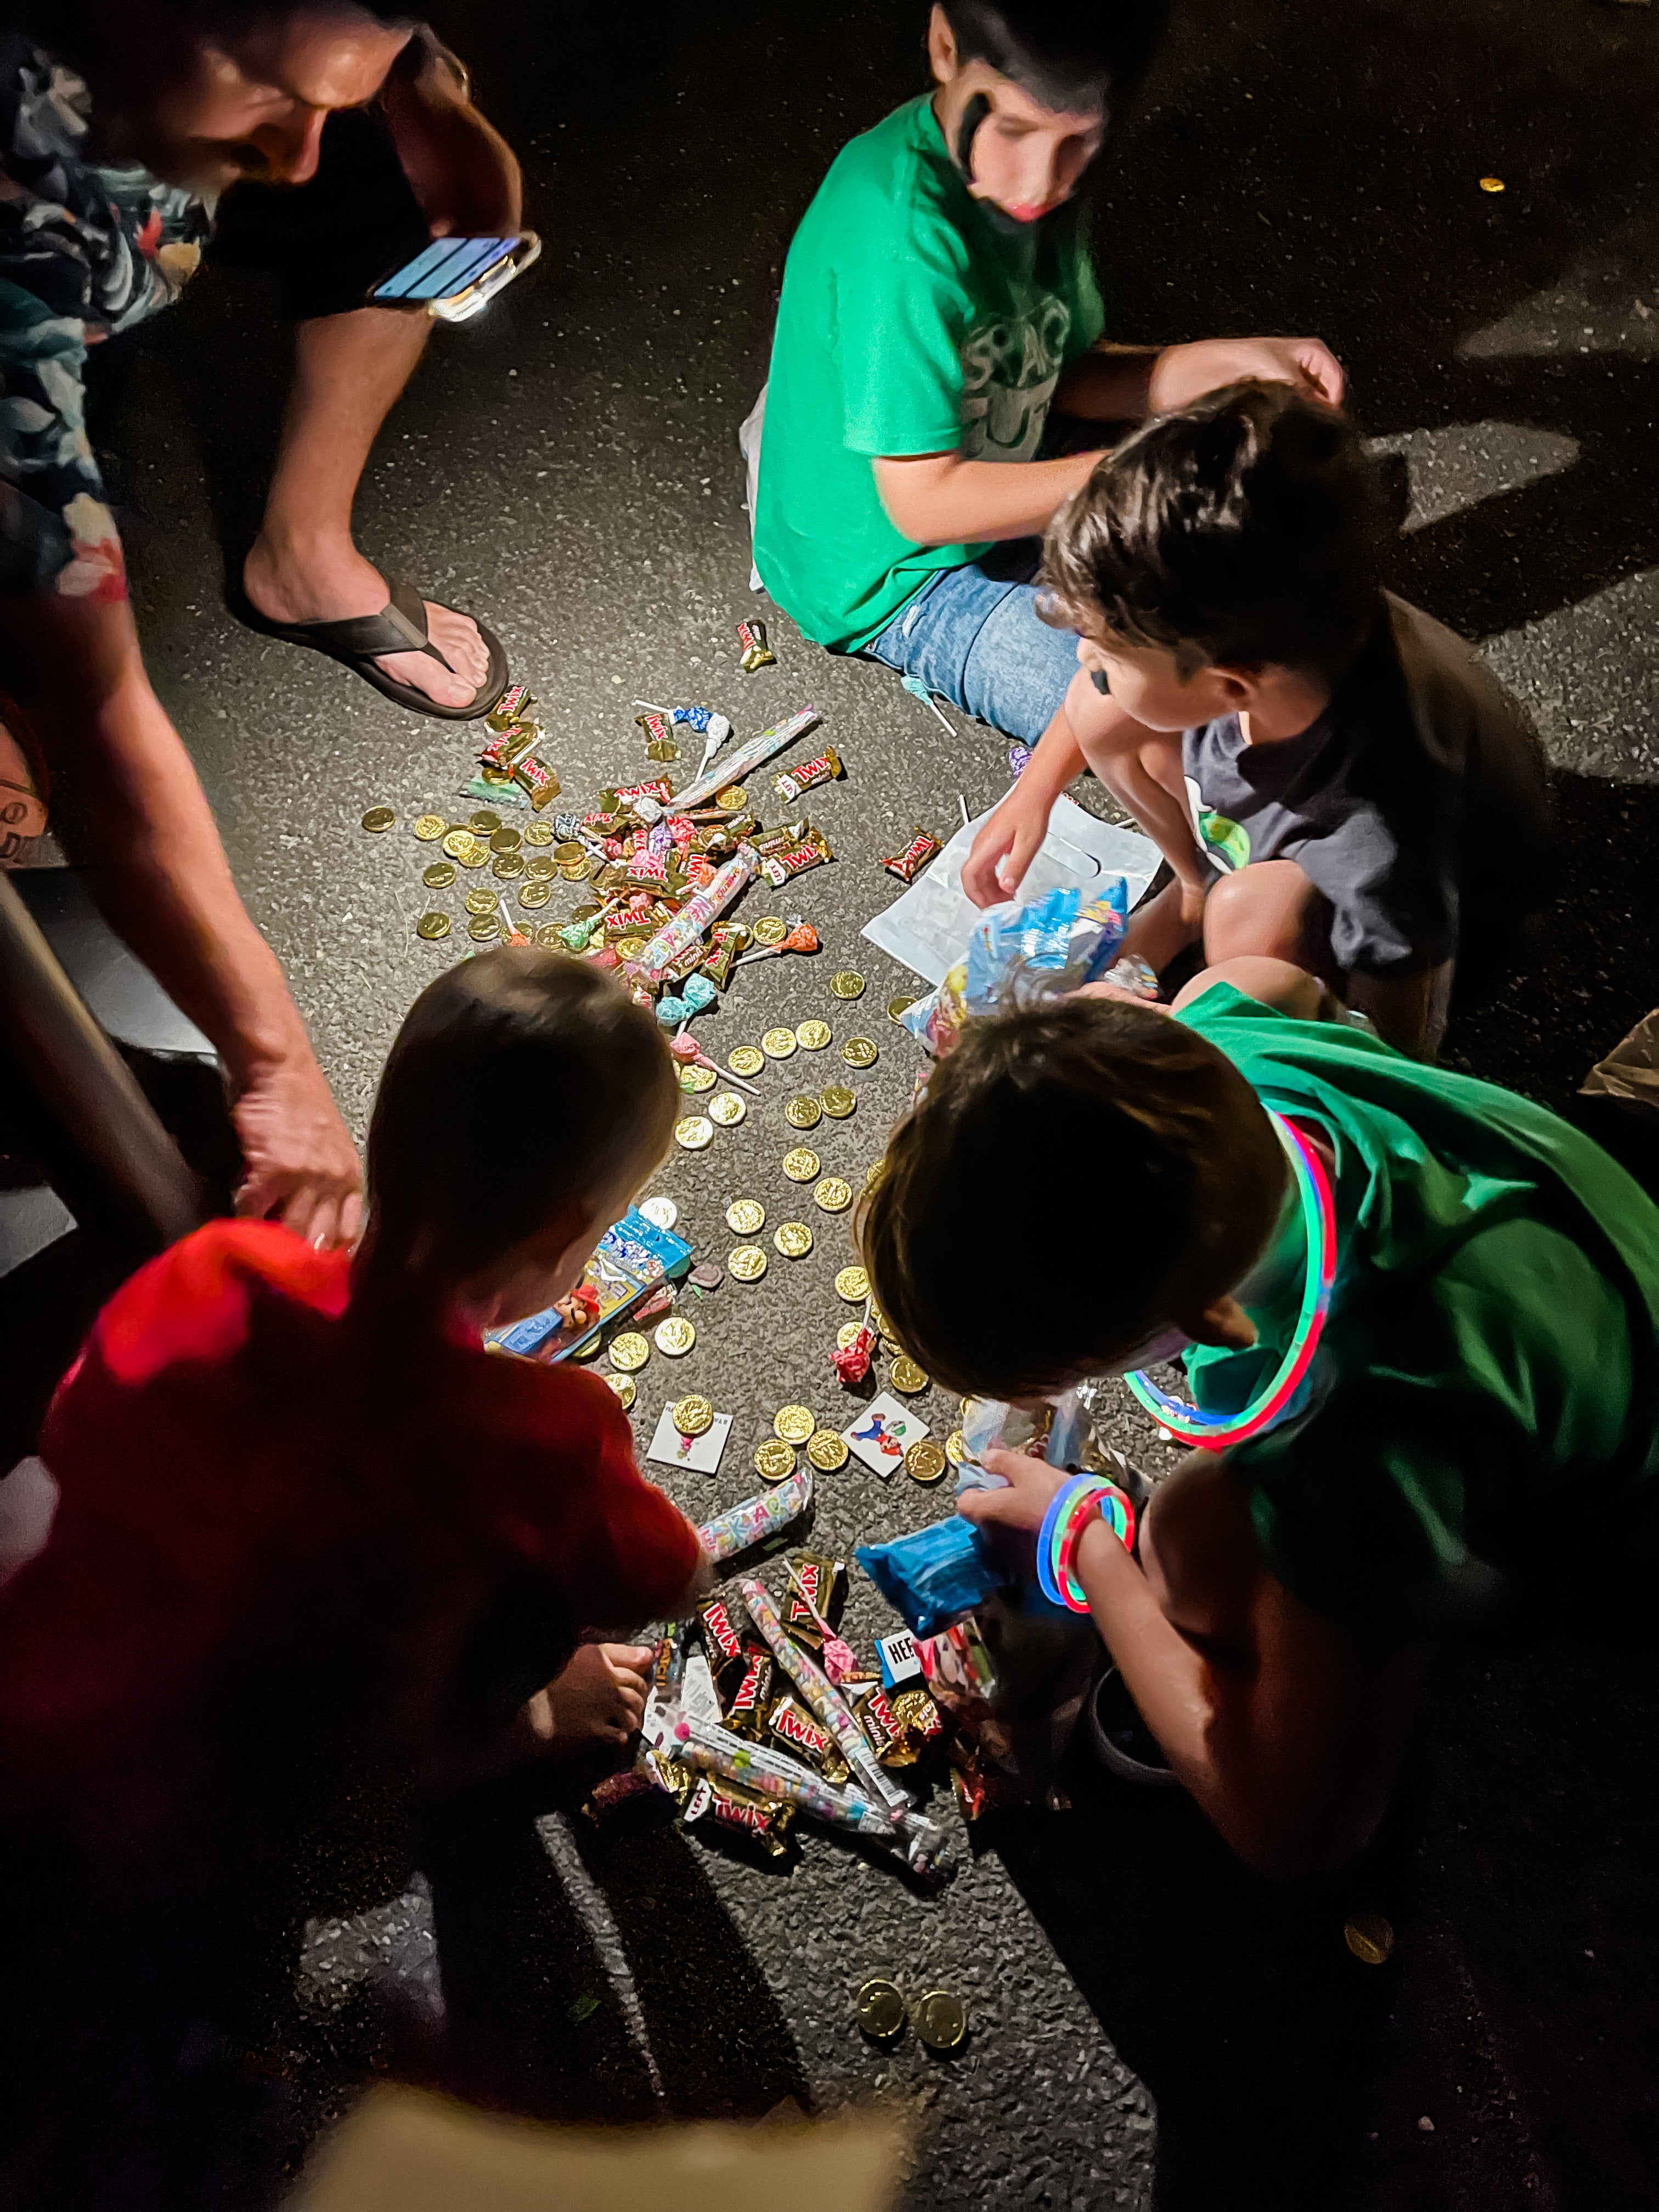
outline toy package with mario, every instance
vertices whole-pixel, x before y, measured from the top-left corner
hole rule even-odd
[[[502,1328],[485,1332],[488,1350],[549,1364],[562,1361],[605,1325],[628,1312],[660,1283],[684,1276],[690,1266],[694,1249],[684,1239],[656,1225],[633,1206],[601,1239],[575,1291],[556,1305]]]

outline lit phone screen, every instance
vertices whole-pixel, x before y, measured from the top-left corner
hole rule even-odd
[[[421,301],[444,299],[458,294],[519,243],[516,237],[469,237],[440,239],[375,288],[372,296],[376,299]]]

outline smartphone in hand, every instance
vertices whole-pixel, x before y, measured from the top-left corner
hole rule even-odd
[[[374,286],[367,295],[367,305],[417,307],[431,316],[456,324],[477,314],[499,291],[536,261],[542,248],[538,234],[527,231],[513,237],[447,237],[434,240],[417,255]]]

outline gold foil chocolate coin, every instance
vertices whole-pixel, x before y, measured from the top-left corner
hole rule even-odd
[[[896,1023],[915,1001],[915,995],[901,995],[890,1000],[887,1010],[890,1020]]]
[[[720,1093],[709,1102],[708,1111],[710,1118],[721,1127],[733,1127],[745,1117],[747,1108],[745,1100],[737,1092],[727,1091]]]
[[[892,1360],[889,1380],[893,1389],[907,1395],[917,1394],[930,1388],[930,1378],[918,1363],[906,1354],[900,1354]]]
[[[848,1445],[840,1435],[831,1430],[817,1430],[807,1441],[805,1448],[808,1459],[811,1465],[821,1471],[835,1471],[846,1464],[850,1455]]]
[[[463,827],[451,830],[442,838],[443,849],[452,859],[462,862],[476,842],[469,830]]]
[[[834,1285],[837,1296],[848,1303],[865,1304],[869,1293],[869,1284],[866,1270],[861,1266],[854,1265],[842,1268],[835,1277]]]
[[[608,1356],[612,1367],[624,1373],[635,1373],[646,1364],[650,1356],[650,1346],[644,1335],[637,1332],[629,1331],[617,1335],[609,1345]]]
[[[484,808],[475,811],[469,818],[469,828],[477,837],[485,838],[492,836],[501,826],[501,815],[492,809]]]
[[[884,1157],[869,1164],[865,1173],[865,1189],[872,1189],[881,1180],[885,1171],[885,1160]]]
[[[832,1213],[842,1212],[852,1204],[853,1195],[851,1185],[844,1178],[830,1176],[823,1179],[817,1186],[813,1194],[815,1202],[821,1211]]]
[[[835,1119],[848,1118],[856,1109],[856,1096],[850,1087],[843,1085],[831,1085],[821,1094],[820,1103],[825,1114]]]
[[[798,1024],[795,1033],[797,1043],[807,1050],[821,1050],[831,1042],[832,1032],[828,1024],[817,1019],[809,1019]]]
[[[412,825],[413,833],[416,839],[423,842],[435,842],[445,835],[447,825],[443,817],[429,813],[419,817]]]
[[[527,879],[521,884],[518,894],[519,904],[525,909],[534,910],[544,905],[550,900],[552,886],[546,882]]]
[[[796,1148],[785,1156],[782,1164],[784,1174],[793,1181],[800,1183],[814,1181],[819,1174],[820,1162],[817,1155],[807,1148]]]
[[[811,1250],[814,1240],[811,1230],[807,1224],[797,1222],[786,1222],[779,1226],[773,1239],[775,1249],[787,1258],[796,1259],[805,1256]]]
[[[816,1418],[809,1409],[802,1406],[791,1404],[781,1408],[775,1414],[773,1425],[775,1436],[793,1446],[805,1443],[817,1429]]]
[[[713,1425],[714,1412],[711,1401],[706,1397],[694,1395],[683,1397],[672,1408],[671,1418],[678,1432],[684,1437],[693,1438],[705,1433]]]
[[[526,826],[523,833],[525,844],[537,847],[546,847],[554,843],[554,833],[550,824],[544,823],[532,823]]]
[[[857,1338],[865,1325],[863,1320],[860,1318],[848,1321],[840,1327],[837,1333],[837,1349],[847,1349]]]
[[[654,1334],[654,1341],[658,1350],[671,1357],[683,1357],[692,1349],[696,1340],[696,1331],[694,1324],[684,1316],[672,1316],[661,1322]]]
[[[757,1048],[750,1046],[738,1046],[728,1055],[727,1065],[732,1073],[742,1077],[750,1078],[759,1073],[765,1064],[764,1054]]]
[[[562,865],[559,867],[559,874],[562,879],[572,882],[577,882],[588,879],[592,872],[592,862],[585,860]]]
[[[1344,1940],[1352,1954],[1366,1965],[1378,1966],[1385,1962],[1390,1955],[1395,1944],[1395,1934],[1390,1923],[1382,1915],[1373,1913],[1358,1913],[1350,1917],[1344,1927]]]
[[[865,1982],[855,1996],[855,2015],[860,2031],[873,2041],[888,2044],[902,2033],[907,2016],[906,2002],[898,1987],[888,1978],[878,1977]]]
[[[522,854],[515,851],[495,854],[493,860],[492,872],[497,879],[510,880],[522,876],[525,872],[525,863]]]
[[[785,1480],[794,1472],[796,1464],[793,1447],[776,1437],[765,1440],[754,1454],[754,1466],[763,1480],[769,1483],[775,1483]]]
[[[481,868],[490,857],[489,845],[477,838],[469,836],[465,849],[456,856],[463,866],[470,869]]]
[[[499,937],[502,932],[502,921],[498,915],[488,914],[474,915],[468,923],[468,935],[477,943],[489,943]]]
[[[945,1447],[932,1438],[920,1438],[907,1449],[903,1457],[906,1471],[918,1484],[929,1485],[938,1482],[944,1475],[949,1464]]]
[[[381,805],[369,809],[362,818],[362,826],[364,830],[374,834],[383,833],[394,826],[397,818],[395,810],[388,806]]]
[[[519,830],[509,825],[502,825],[493,832],[489,840],[493,852],[500,854],[518,852],[522,842],[522,834]]]
[[[557,843],[554,848],[552,856],[556,865],[562,867],[585,862],[588,855],[586,847],[576,840]]]
[[[847,1039],[842,1048],[842,1058],[849,1065],[856,1068],[866,1068],[875,1063],[878,1056],[878,1050],[873,1040],[860,1036]]]
[[[647,940],[638,933],[631,933],[618,939],[614,948],[622,961],[629,961],[635,959],[642,950]]]
[[[540,925],[534,932],[534,939],[538,945],[550,948],[558,948],[562,943],[558,925],[552,923]]]
[[[499,894],[487,887],[478,886],[467,890],[464,896],[463,903],[467,912],[474,916],[491,914],[497,910],[499,903]]]
[[[959,2048],[966,2039],[968,2027],[966,2009],[961,2000],[951,1992],[937,1990],[925,1993],[915,2008],[915,2025],[918,2036],[931,2050],[949,2053]]]
[[[754,1236],[763,1227],[766,1216],[763,1204],[751,1199],[739,1199],[731,1202],[726,1208],[725,1218],[729,1227],[739,1236]]]
[[[534,880],[551,882],[558,878],[558,865],[546,852],[533,853],[526,862],[526,874]]]
[[[682,1148],[690,1151],[705,1149],[712,1140],[714,1127],[711,1121],[702,1116],[690,1116],[676,1122],[673,1133],[675,1140]]]
[[[831,977],[830,988],[833,995],[844,1001],[852,1001],[861,996],[866,988],[865,978],[856,971],[846,970],[838,972]]]
[[[657,1227],[666,1231],[673,1229],[678,1218],[678,1208],[675,1200],[665,1194],[656,1194],[641,1201],[639,1211]]]
[[[447,860],[441,860],[431,864],[423,871],[422,881],[426,887],[435,890],[446,889],[453,885],[456,878],[456,868],[454,863]]]
[[[792,1055],[797,1050],[798,1042],[794,1030],[781,1027],[768,1030],[762,1038],[762,1049],[769,1058],[783,1059]]]
[[[682,1090],[690,1093],[701,1093],[713,1087],[717,1079],[714,1069],[698,1064],[693,1063],[682,1066],[678,1073],[678,1079]]]
[[[423,939],[434,942],[450,934],[451,922],[449,915],[432,910],[422,915],[416,925],[416,934]]]
[[[615,1393],[624,1410],[630,1410],[635,1402],[636,1386],[631,1375],[618,1373],[606,1374],[604,1378]],[[585,1358],[592,1354],[582,1354]]]
[[[732,1275],[740,1281],[753,1282],[764,1274],[768,1265],[767,1255],[759,1246],[745,1245],[734,1249],[728,1257],[727,1267]]]
[[[770,947],[781,944],[788,933],[788,926],[781,917],[765,916],[757,919],[751,926],[754,940],[758,946]]]
[[[784,1110],[786,1120],[792,1127],[803,1131],[814,1127],[822,1117],[822,1109],[817,1100],[805,1095],[796,1097],[787,1102]]]
[[[727,813],[739,811],[746,803],[746,789],[739,785],[728,785],[717,791],[714,796],[714,804]]]
[[[946,1437],[945,1447],[947,1458],[951,1465],[959,1468],[963,1464],[966,1457],[963,1431],[959,1428],[951,1431]]]

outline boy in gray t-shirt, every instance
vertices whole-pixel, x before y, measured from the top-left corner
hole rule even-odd
[[[1133,917],[1126,945],[1159,969],[1200,939],[1208,963],[1252,953],[1276,956],[1321,975],[1397,1047],[1431,1057],[1443,1030],[1453,971],[1459,960],[1489,969],[1547,891],[1550,823],[1542,751],[1522,710],[1460,639],[1376,584],[1380,510],[1376,478],[1352,428],[1340,413],[1280,388],[1241,384],[1149,425],[1109,454],[1054,521],[1044,552],[1045,613],[1079,632],[1079,658],[1117,710],[1106,737],[1079,743],[1060,718],[975,843],[963,884],[983,904],[1010,895],[1042,837],[1053,800],[1086,762],[1160,844],[1175,879]]]

